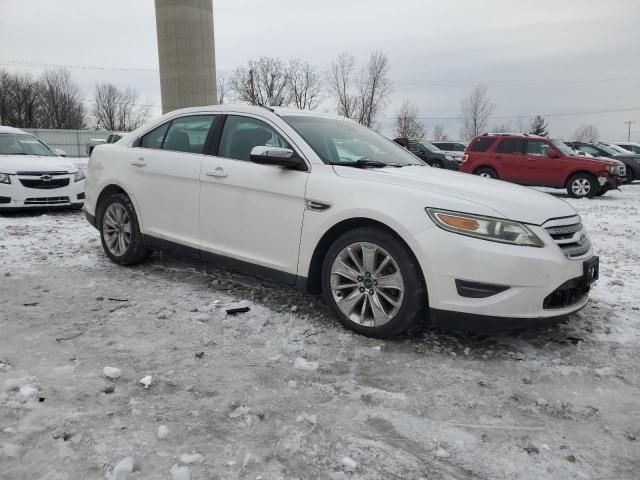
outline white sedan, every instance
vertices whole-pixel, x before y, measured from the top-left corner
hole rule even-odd
[[[0,210],[31,208],[69,207],[81,208],[84,202],[84,173],[70,160],[59,155],[62,151],[54,150],[34,136],[16,128],[0,126]]]
[[[540,319],[558,319],[587,305],[589,287],[598,277],[598,262],[577,212],[567,203],[548,194],[501,181],[432,168],[401,147],[370,130],[344,118],[294,110],[225,105],[176,110],[122,138],[117,144],[98,147],[89,161],[85,215],[99,231],[105,253],[116,263],[128,265],[143,261],[153,249],[173,250],[207,261],[269,275],[313,293],[323,292],[333,313],[343,325],[367,336],[386,337],[401,333],[417,321],[426,319],[446,325],[463,320],[481,328],[491,321],[517,328]]]

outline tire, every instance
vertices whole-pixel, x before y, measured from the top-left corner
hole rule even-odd
[[[593,175],[586,173],[578,173],[571,176],[567,182],[566,188],[570,197],[575,198],[591,198],[597,194],[601,189]]]
[[[499,178],[496,171],[494,169],[487,167],[482,167],[475,170],[473,174],[488,178],[498,179]]]
[[[436,168],[443,169],[444,167],[443,163],[439,161],[434,161],[429,165],[433,168]]]
[[[605,193],[609,191],[610,190],[604,187],[601,187],[595,195],[595,196],[600,197],[598,196],[603,196]]]
[[[626,173],[626,177],[625,182],[626,184],[630,184],[636,179],[635,174],[635,173],[632,168],[628,168],[627,166]]]
[[[387,338],[403,333],[417,320],[425,320],[428,302],[425,280],[414,256],[410,250],[396,235],[378,228],[362,227],[345,233],[332,244],[324,258],[322,270],[322,286],[324,295],[331,310],[343,326],[365,336],[376,338]],[[363,252],[367,252],[367,258],[371,261],[365,261]],[[384,281],[380,279],[386,279],[385,286],[380,285]]]
[[[146,247],[143,241],[134,207],[130,199],[126,194],[119,193],[110,196],[99,208],[99,216],[97,225],[99,226],[101,241],[104,250],[108,257],[114,262],[121,265],[132,265],[140,263],[151,254],[152,250]]]

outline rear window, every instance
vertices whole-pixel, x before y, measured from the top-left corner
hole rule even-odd
[[[491,146],[495,142],[495,138],[479,138],[474,141],[470,148],[470,151],[477,152],[486,152]]]

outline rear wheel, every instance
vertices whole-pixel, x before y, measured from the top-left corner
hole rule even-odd
[[[436,168],[444,168],[444,165],[439,161],[433,161],[430,165],[431,167]]]
[[[137,218],[132,202],[126,194],[118,193],[109,197],[100,208],[100,217],[98,221],[103,249],[113,262],[123,265],[133,265],[141,262],[151,254],[152,250],[144,245]]]
[[[426,315],[427,301],[426,287],[423,276],[411,251],[393,234],[380,229],[365,227],[348,232],[335,241],[328,251],[323,263],[322,274],[323,292],[332,311],[337,318],[345,327],[367,336],[378,338],[385,338],[400,334],[408,329],[416,319],[421,319]]]
[[[597,194],[601,189],[598,185],[594,176],[586,173],[577,173],[570,177],[567,183],[567,191],[569,195],[574,198],[591,198]]]
[[[498,177],[497,172],[491,168],[487,167],[481,167],[474,171],[474,174],[487,178],[492,178],[497,179]]]

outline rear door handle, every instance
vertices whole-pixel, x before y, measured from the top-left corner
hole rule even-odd
[[[212,170],[206,170],[206,172],[205,172],[207,176],[220,177],[227,177],[227,174],[222,167],[218,167]]]
[[[135,166],[140,167],[146,166],[146,163],[143,157],[140,157],[136,160],[131,161],[131,165]]]

